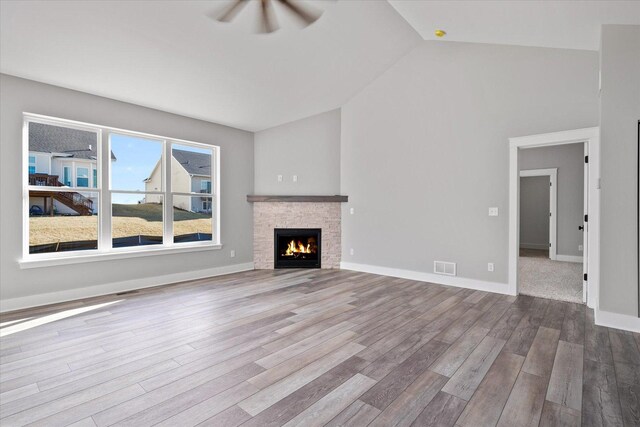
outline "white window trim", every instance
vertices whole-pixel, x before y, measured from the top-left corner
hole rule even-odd
[[[25,112],[23,116],[23,161],[22,168],[23,202],[23,257],[18,261],[20,268],[30,268],[127,258],[190,252],[208,250],[218,250],[222,248],[220,229],[220,147],[213,145],[93,124],[58,118]],[[98,187],[55,187],[55,191],[89,192],[98,194],[100,210],[98,217],[98,249],[51,253],[29,254],[29,197],[28,170],[29,164],[28,125],[31,121],[56,126],[61,126],[97,133],[97,153]],[[164,216],[163,243],[158,245],[112,248],[111,223],[111,193],[108,170],[111,174],[111,159],[108,138],[110,133],[115,133],[162,141],[164,149],[162,178],[165,186],[163,192],[157,192],[164,195]],[[171,150],[173,144],[183,144],[212,150],[212,170],[211,178],[216,184],[211,194],[197,193],[171,193],[170,173],[163,173],[171,169]],[[212,213],[212,226],[213,240],[173,244],[173,218],[172,201],[173,195],[209,196],[216,205]],[[89,184],[91,184],[92,172],[89,167]],[[42,191],[50,187],[40,187]],[[140,191],[141,195],[150,192]],[[73,175],[75,165],[71,169]]]

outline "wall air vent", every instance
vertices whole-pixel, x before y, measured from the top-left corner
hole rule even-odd
[[[450,262],[438,261],[434,261],[434,273],[439,274],[445,275],[456,276],[456,263]]]

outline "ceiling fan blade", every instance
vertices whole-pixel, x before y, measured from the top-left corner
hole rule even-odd
[[[289,0],[278,0],[281,4],[287,8],[288,10],[301,19],[308,25],[316,21],[322,14],[322,12],[306,7],[301,6],[303,5],[293,3]]]
[[[267,33],[271,33],[279,28],[276,18],[273,12],[273,8],[271,4],[270,0],[261,0],[262,32]]]
[[[219,15],[216,19],[221,22],[229,22],[234,19],[237,14],[248,4],[248,0],[235,0],[223,13]]]

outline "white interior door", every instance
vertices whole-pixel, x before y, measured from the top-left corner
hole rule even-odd
[[[583,210],[584,214],[583,221],[583,284],[583,302],[587,303],[587,296],[588,288],[587,284],[588,276],[588,235],[589,231],[588,222],[588,213],[589,191],[589,165],[588,160],[589,148],[587,142],[584,145],[584,154],[585,158],[584,165],[584,205]]]

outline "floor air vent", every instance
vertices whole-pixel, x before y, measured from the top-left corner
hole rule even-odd
[[[434,261],[434,273],[438,274],[454,276],[456,275],[456,263],[450,262],[438,261]]]

